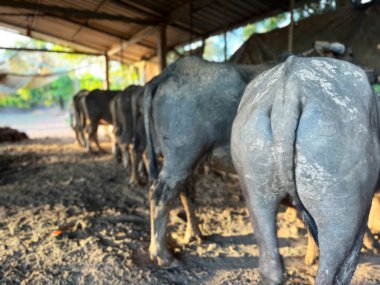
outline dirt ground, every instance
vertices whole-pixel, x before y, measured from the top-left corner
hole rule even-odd
[[[180,203],[170,214],[170,235],[174,250],[181,264],[180,268],[168,270],[160,269],[149,261],[147,250],[149,245],[149,213],[146,187],[129,188],[123,167],[114,162],[110,154],[100,155],[87,154],[69,139],[56,139],[32,140],[19,143],[0,144],[0,284],[199,284],[259,284],[258,257],[259,252],[237,182],[232,180],[225,181],[214,174],[197,174],[196,193],[197,210],[196,214],[200,221],[201,231],[205,237],[202,242],[194,242],[188,245],[181,245],[180,241],[185,229],[185,216]],[[303,262],[306,246],[305,230],[301,222],[290,215],[284,208],[279,211],[278,223],[281,251],[284,257],[287,279],[286,284],[312,284],[318,265],[306,266]],[[352,284],[380,284],[380,256],[364,250]],[[57,229],[64,233],[58,235]]]

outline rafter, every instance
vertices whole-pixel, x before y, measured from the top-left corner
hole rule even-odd
[[[77,54],[93,56],[99,56],[104,55],[101,53],[93,53],[89,52],[73,51],[55,50],[45,49],[27,48],[18,48],[4,47],[0,47],[0,50],[9,50],[18,51],[37,52],[56,53],[73,54]]]
[[[109,0],[119,5],[135,12],[151,18],[159,22],[165,22],[172,27],[178,30],[189,33],[190,31],[189,27],[185,24],[181,22],[176,22],[180,16],[176,10],[184,10],[184,6],[189,4],[187,2],[171,12],[175,14],[173,18],[167,15],[163,15],[160,13],[154,10],[134,2],[132,3],[119,0]],[[200,30],[194,29],[193,34],[197,36],[202,36],[202,32]],[[212,1],[217,1],[215,0],[205,0],[206,4]],[[197,5],[197,10],[199,9],[199,5]],[[201,1],[197,0],[200,2],[205,2]]]
[[[85,44],[75,41],[65,39],[61,37],[57,37],[56,35],[48,34],[44,32],[40,32],[36,30],[34,30],[31,37],[39,40],[56,42],[60,44],[70,46],[76,48],[88,50],[90,54],[97,54],[104,55],[104,51],[89,45]],[[10,28],[14,29],[25,35],[26,27],[16,24],[2,20],[0,20],[0,25]],[[124,54],[122,58],[114,55],[110,57],[112,60],[121,61],[126,64],[130,64],[134,62],[138,61],[142,59],[142,57],[137,57],[131,58]],[[85,53],[87,52],[82,52]]]
[[[156,32],[156,31],[155,27],[151,26],[147,26],[149,27],[144,28],[135,34],[130,38],[127,40],[123,40],[119,43],[114,44],[111,48],[107,53],[109,56],[118,53],[123,49],[128,47],[130,45],[135,44],[141,40],[151,35]]]
[[[72,39],[75,39],[78,35],[83,29],[85,27],[89,25],[90,19],[87,19],[85,23],[80,26],[74,34],[73,33]],[[95,12],[98,12],[104,5],[107,1],[108,0],[102,0],[98,5],[95,10]]]
[[[17,9],[24,9],[35,10],[39,12],[46,12],[54,14],[62,14],[66,16],[72,16],[90,19],[102,19],[120,21],[124,22],[140,24],[145,25],[152,25],[158,23],[155,21],[129,17],[120,15],[116,15],[105,13],[101,13],[88,10],[83,10],[52,5],[48,5],[29,2],[23,1],[18,1],[0,0],[0,6],[7,7],[11,7]]]
[[[65,45],[70,46],[70,45],[80,47],[87,49],[91,51],[99,52],[103,52],[102,51],[95,47],[75,41],[65,39],[61,37],[47,33],[43,32],[39,32],[38,30],[33,30],[32,32],[37,34],[37,36],[33,36],[31,37],[40,40],[46,41],[46,37],[45,39],[42,37],[46,36],[47,38],[54,39],[57,41],[59,41]],[[11,22],[6,21],[2,20],[0,20],[0,24],[4,25],[17,30],[23,34],[26,35],[25,30],[26,32],[26,27],[18,24],[15,24]],[[38,34],[40,35],[42,36],[38,36]]]
[[[87,23],[82,23],[79,21],[73,20],[73,19],[61,16],[56,16],[52,14],[48,13],[40,13],[36,15],[32,13],[0,13],[0,16],[4,15],[5,16],[19,16],[23,17],[28,16],[32,16],[47,17],[58,18],[69,23],[75,24],[81,26],[81,30],[86,29],[97,32],[117,38],[126,41],[128,41],[132,38],[128,38],[123,36],[122,35],[113,33],[97,27],[91,26]],[[154,46],[139,42],[134,43],[145,48],[154,50],[157,48]],[[73,37],[73,40],[75,40],[75,37]]]
[[[216,1],[216,0],[190,0],[176,9],[169,14],[169,18],[168,22],[169,24],[176,21],[176,20],[181,19],[184,17],[188,17],[189,13],[189,6],[191,1],[192,1],[192,7],[193,7],[192,11],[193,13],[198,11],[198,10],[202,9],[207,6]]]
[[[89,29],[89,30],[105,34],[122,40],[128,41],[130,38],[125,37],[119,34],[116,34],[109,31],[104,31],[106,30],[97,27],[91,26],[88,24],[84,24],[80,22],[75,20],[62,17],[58,16],[58,18],[67,22],[75,24],[80,25],[84,28]],[[151,49],[156,49],[153,46],[142,43],[135,43],[146,48]],[[47,14],[44,16],[54,17],[53,15]]]

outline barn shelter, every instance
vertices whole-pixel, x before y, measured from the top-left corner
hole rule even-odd
[[[374,1],[369,4],[357,7],[350,5],[340,9],[322,14],[312,16],[295,24],[293,34],[293,53],[299,54],[311,49],[315,41],[341,42],[352,49],[355,63],[368,68],[374,69],[376,74],[380,74],[380,1]],[[254,34],[238,49],[230,59],[233,62],[249,64],[256,64],[265,62],[275,60],[280,53],[287,50],[288,44],[288,29],[286,28],[276,29],[270,32],[261,34]]]
[[[178,46],[230,30],[236,27],[287,11],[292,7],[299,7],[313,0],[270,0],[266,1],[252,0],[239,0],[235,1],[225,0],[145,0],[141,1],[131,0],[78,0],[57,1],[53,0],[27,1],[23,0],[17,1],[0,0],[0,26],[14,29],[23,34],[34,38],[61,44],[70,47],[76,52],[104,55],[108,59],[121,61],[128,64],[138,62],[143,60],[158,63],[161,69],[166,65],[166,54]]]

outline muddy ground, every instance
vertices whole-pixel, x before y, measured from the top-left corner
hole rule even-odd
[[[21,143],[0,144],[0,284],[259,284],[258,259],[258,249],[237,182],[233,180],[225,181],[214,174],[197,174],[196,193],[197,209],[196,214],[200,220],[204,241],[181,246],[180,241],[185,229],[184,213],[180,204],[171,212],[170,221],[171,240],[181,265],[178,269],[164,270],[158,268],[149,261],[147,251],[149,244],[149,215],[146,187],[129,188],[124,169],[115,163],[110,154],[100,155],[87,154],[69,139],[29,140]],[[306,237],[303,225],[282,208],[279,213],[278,224],[281,249],[286,268],[287,284],[312,284],[318,265],[305,266],[303,260],[306,248]],[[380,284],[380,255],[364,251],[353,280],[353,284]]]

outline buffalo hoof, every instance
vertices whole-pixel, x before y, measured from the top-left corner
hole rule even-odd
[[[268,278],[264,277],[262,277],[262,284],[265,285],[280,285],[284,284],[284,280],[283,279],[279,280],[269,280]]]
[[[194,241],[198,243],[201,243],[203,239],[203,237],[201,233],[198,228],[193,229],[195,230],[186,231],[184,238],[182,239],[181,243],[185,245],[189,244],[189,243]]]
[[[133,188],[139,186],[139,181],[132,179],[130,179],[128,183],[129,186]]]
[[[151,261],[155,263],[160,267],[166,269],[176,268],[180,265],[178,260],[171,254],[168,252],[158,255],[154,254],[151,253],[150,256]]]
[[[122,159],[121,155],[114,154],[114,156],[113,156],[116,163],[121,164],[122,163]]]
[[[268,259],[263,262],[260,266],[262,279],[263,280],[263,284],[272,285],[277,285],[284,284],[284,279],[282,267],[282,263],[281,263],[280,259],[275,258],[273,259]]]

